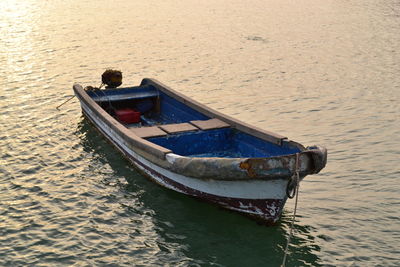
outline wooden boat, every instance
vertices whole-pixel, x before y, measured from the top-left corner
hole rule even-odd
[[[307,148],[283,136],[260,129],[215,111],[177,92],[153,79],[143,79],[139,86],[116,89],[96,90],[85,90],[79,83],[73,86],[75,94],[80,101],[83,113],[110,142],[126,156],[132,163],[152,180],[167,188],[217,204],[225,208],[246,214],[268,223],[274,223],[279,219],[286,201],[296,188],[296,173],[300,179],[309,174],[316,174],[326,165],[327,153],[326,148],[315,146]]]

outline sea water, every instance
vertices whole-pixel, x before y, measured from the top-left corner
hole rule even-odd
[[[400,266],[400,182],[400,4],[394,0],[321,1],[253,0],[246,1],[148,0],[62,0],[1,0],[0,5],[0,266],[279,266],[282,261],[294,205],[294,200],[288,201],[280,223],[272,227],[261,226],[249,219],[165,189],[149,181],[139,173],[82,117],[79,102],[75,98],[57,111],[56,107],[72,95],[72,83],[99,86],[101,73],[108,68],[121,69],[125,86],[138,85],[143,77],[155,78],[176,90],[221,112],[255,126],[284,135],[305,145],[321,144],[329,149],[328,166],[318,175],[307,176],[301,184],[297,213],[287,266]]]

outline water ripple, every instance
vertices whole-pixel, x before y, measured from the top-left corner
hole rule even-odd
[[[80,114],[79,103],[75,98],[59,110],[54,109],[72,94],[71,85],[76,82],[98,86],[101,72],[107,68],[123,69],[125,85],[138,84],[142,77],[154,77],[205,104],[256,126],[282,134],[307,145],[318,143],[326,145],[330,153],[328,166],[321,174],[307,177],[301,185],[299,208],[288,266],[398,266],[400,262],[397,256],[399,205],[398,165],[400,125],[399,30],[394,1],[311,1],[307,3],[274,1],[224,1],[215,3],[194,1],[75,1],[21,1],[3,0],[0,12],[0,33],[2,37],[0,59],[0,133],[0,266],[247,266],[280,265],[291,219],[292,201],[287,204],[280,224],[270,228],[262,227],[245,218],[158,187],[142,177]]]

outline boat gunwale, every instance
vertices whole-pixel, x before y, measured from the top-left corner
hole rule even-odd
[[[148,78],[144,78],[139,86],[151,85],[157,90],[161,91],[171,97],[182,103],[211,118],[216,118],[227,123],[231,127],[248,134],[274,144],[281,146],[283,142],[286,142],[297,147],[302,151],[307,150],[300,144],[287,139],[287,137],[255,127],[212,109],[174,90],[168,86],[163,84],[156,79]],[[165,155],[169,153],[174,153],[171,150],[155,144],[145,139],[138,136],[125,127],[109,114],[101,108],[99,104],[85,91],[81,85],[76,83],[72,86],[79,99],[84,101],[89,107],[115,130],[126,140],[132,140],[132,145],[136,146],[150,153],[154,154],[161,159],[165,159]]]
[[[298,147],[301,151],[305,150],[304,146],[295,142],[287,140],[288,138],[279,134],[272,132],[256,127],[217,111],[195,100],[180,93],[155,79],[151,78],[144,78],[139,86],[151,85],[178,101],[183,103],[201,113],[211,118],[216,118],[221,120],[225,122],[230,125],[230,127],[236,128],[238,130],[261,139],[281,146],[283,141],[291,142],[294,145]]]
[[[169,149],[138,136],[119,122],[109,114],[94,100],[90,96],[80,84],[74,84],[73,88],[80,101],[81,101],[104,123],[119,135],[131,148],[138,149],[152,157],[156,160],[157,164],[166,168],[182,174],[189,174],[194,178],[203,179],[222,175],[219,171],[221,166],[228,167],[227,175],[231,176],[233,170],[235,178],[238,174],[238,179],[284,179],[290,177],[295,171],[294,164],[295,154],[290,154],[282,156],[259,158],[211,158],[213,162],[217,161],[221,164],[215,164],[207,163],[207,158],[199,159],[191,157],[178,155]],[[313,167],[311,151],[300,144],[289,140],[285,137],[261,130],[257,128],[252,128],[247,124],[215,111],[175,91],[153,79],[144,78],[140,86],[150,85],[166,94],[211,118],[217,118],[227,123],[233,128],[270,143],[281,146],[284,144],[292,145],[299,149],[305,169],[301,171],[302,176],[304,175],[320,172]],[[288,169],[289,173],[271,174],[267,175],[254,171],[251,165],[264,165],[277,160]],[[208,175],[205,173],[199,174],[192,168],[188,168],[190,162],[197,162],[208,165]],[[166,155],[175,155],[179,156],[180,165],[170,160]],[[218,177],[221,179],[232,179],[232,177]],[[272,143],[270,139],[276,140]]]

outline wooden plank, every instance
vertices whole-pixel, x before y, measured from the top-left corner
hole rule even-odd
[[[153,137],[166,136],[167,134],[167,133],[156,126],[152,126],[150,127],[131,128],[130,127],[130,131],[142,138],[149,138]]]
[[[159,127],[166,132],[170,134],[175,133],[189,131],[193,131],[198,130],[198,128],[188,123],[181,123],[177,124],[173,124],[161,125]]]
[[[216,118],[208,120],[202,120],[190,121],[190,123],[202,130],[206,130],[223,128],[230,127],[230,125]]]

